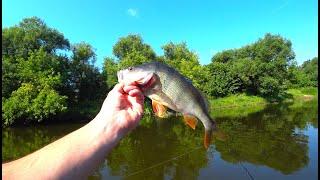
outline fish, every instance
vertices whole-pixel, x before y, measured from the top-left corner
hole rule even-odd
[[[209,107],[206,99],[201,92],[193,85],[191,81],[178,72],[178,71],[166,64],[158,61],[152,61],[154,62],[145,63],[140,65],[128,67],[117,72],[118,81],[128,85],[133,84],[139,87],[145,96],[152,100],[152,108],[156,116],[161,118],[166,117],[167,108],[182,114],[185,122],[189,126],[193,129],[195,129],[199,118],[205,128],[204,139],[204,146],[207,150],[210,144],[212,132],[216,129],[216,124],[213,118],[210,117],[209,112]]]

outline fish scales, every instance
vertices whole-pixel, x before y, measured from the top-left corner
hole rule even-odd
[[[159,63],[151,63],[148,65],[148,69],[151,69],[160,77],[160,81],[162,86],[162,90],[173,102],[178,109],[176,109],[171,106],[173,110],[177,110],[181,112],[194,115],[200,118],[205,115],[202,114],[207,114],[207,109],[203,112],[203,108],[200,107],[206,107],[203,98],[198,91],[187,79],[174,69],[166,65]],[[154,64],[154,66],[151,65]]]
[[[161,112],[165,109],[160,106],[166,106],[173,110],[177,111],[182,113],[185,117],[186,122],[190,122],[194,117],[198,118],[203,124],[205,128],[205,132],[204,143],[206,148],[208,147],[211,137],[212,130],[215,129],[215,123],[209,115],[208,107],[205,99],[200,92],[193,86],[191,81],[186,78],[177,71],[171,67],[162,63],[158,62],[151,62],[119,71],[118,74],[118,78],[119,82],[121,81],[126,82],[129,84],[134,82],[140,85],[144,94],[150,98],[153,102],[153,106],[155,112],[157,112],[160,118],[162,116]],[[195,128],[195,124],[188,124],[190,127]]]

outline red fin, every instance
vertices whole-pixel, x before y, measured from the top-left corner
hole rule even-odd
[[[195,129],[198,121],[197,118],[191,115],[183,115],[185,123],[190,127],[193,129]]]
[[[155,101],[152,101],[152,107],[155,114],[157,116],[161,118],[165,117],[167,109],[166,107],[159,103]]]
[[[204,146],[207,150],[211,142],[211,139],[212,131],[207,131],[206,129],[204,137]]]

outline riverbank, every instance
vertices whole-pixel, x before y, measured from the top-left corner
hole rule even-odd
[[[214,99],[209,100],[211,112],[214,117],[234,117],[245,116],[251,113],[257,112],[264,109],[268,104],[276,104],[280,102],[270,102],[266,99],[258,96],[247,95],[244,93],[242,94],[237,94],[226,97]],[[303,88],[291,89],[287,90],[287,98],[280,103],[290,103],[297,102],[301,103],[304,101],[308,101],[313,100],[318,98],[318,88],[313,87]]]
[[[242,107],[251,106],[261,105],[270,103],[269,101],[264,98],[258,96],[246,95],[244,92],[243,94],[239,94],[231,95],[227,97],[214,99],[209,100],[211,107],[215,109],[226,108]],[[307,87],[309,88],[290,89],[286,91],[288,94],[288,98],[284,99],[283,103],[284,102],[286,102],[294,100],[309,100],[315,98],[317,98],[318,94],[318,88],[312,87]],[[274,103],[278,103],[276,102],[271,102]]]
[[[213,117],[237,117],[246,116],[249,114],[263,110],[270,102],[263,98],[258,96],[247,95],[243,93],[244,94],[237,94],[226,97],[214,99],[209,99],[209,103],[211,111]],[[93,119],[100,109],[103,102],[87,101],[71,108],[68,112],[60,114],[49,119],[39,122],[20,123],[16,123],[10,126],[24,126],[38,124],[52,124],[74,122],[87,122]],[[310,87],[312,88],[307,88],[291,89],[287,90],[288,96],[282,103],[289,103],[300,104],[306,101],[314,100],[318,98],[318,88]],[[151,102],[146,101],[145,106],[145,115],[147,116],[153,114],[151,106]],[[272,102],[273,104],[278,102]]]

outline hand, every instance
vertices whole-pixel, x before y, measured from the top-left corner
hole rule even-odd
[[[131,85],[126,85],[119,83],[109,92],[98,115],[100,121],[104,121],[107,126],[111,127],[113,132],[115,131],[119,133],[121,137],[137,126],[143,114],[143,110],[144,96],[139,88],[135,86]]]
[[[136,86],[130,85],[126,86],[122,84],[117,84],[112,91],[110,91],[99,113],[92,121],[81,128],[75,131],[31,154],[20,159],[2,165],[2,179],[31,179],[35,177],[39,179],[83,179],[94,171],[104,160],[106,155],[114,148],[121,138],[131,130],[138,125],[139,121],[142,118],[144,97],[141,91]],[[52,167],[49,172],[47,167]]]

